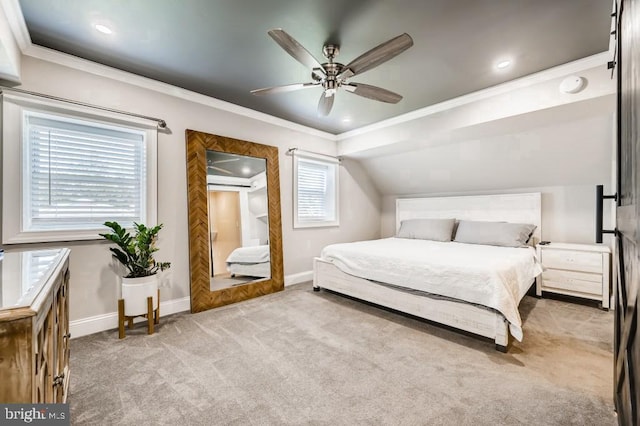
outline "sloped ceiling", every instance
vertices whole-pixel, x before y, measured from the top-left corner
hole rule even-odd
[[[394,194],[398,195],[452,193],[550,186],[566,186],[588,184],[605,184],[611,181],[611,168],[613,124],[612,115],[596,115],[576,119],[484,138],[470,139],[390,155],[374,157],[360,160],[382,194]]]
[[[168,83],[330,133],[338,134],[516,78],[608,50],[611,2],[606,0],[405,0],[400,2],[375,0],[326,0],[322,1],[256,0],[147,0],[125,1],[84,0],[18,0],[33,43]],[[282,27],[318,58],[322,60],[322,45],[328,42],[341,45],[339,61],[345,63],[387,39],[406,32],[413,37],[415,45],[400,56],[352,80],[383,87],[403,95],[404,99],[397,105],[383,104],[343,92],[338,93],[334,109],[328,117],[318,117],[315,111],[321,88],[261,97],[251,96],[248,91],[261,87],[310,81],[310,72],[286,53],[267,36],[267,30]],[[114,32],[109,36],[98,33],[93,26],[97,23],[108,25]],[[512,66],[499,72],[494,65],[501,59],[511,59]]]

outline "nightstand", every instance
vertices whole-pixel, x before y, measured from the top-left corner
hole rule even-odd
[[[556,293],[600,301],[602,309],[609,309],[610,297],[610,247],[600,245],[558,243],[551,243],[546,245],[537,244],[536,248],[538,256],[544,268],[544,272],[536,278],[536,294],[541,297],[543,292]]]

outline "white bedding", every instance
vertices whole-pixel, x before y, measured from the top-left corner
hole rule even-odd
[[[233,250],[227,258],[226,261],[228,264],[233,263],[261,263],[270,261],[269,254],[269,245],[261,245],[257,246],[253,246],[241,247]]]
[[[401,238],[386,238],[386,239],[329,245],[322,250],[321,257],[332,263],[345,273],[366,279],[426,292],[486,306],[502,313],[508,321],[511,334],[518,340],[522,339],[521,320],[518,309],[519,303],[536,276],[543,271],[535,256],[534,248],[516,248]]]
[[[236,249],[230,253],[226,260],[228,271],[234,275],[240,275],[260,277],[270,277],[271,271],[269,245],[261,245],[259,246],[253,246],[241,247]]]
[[[248,264],[238,263],[230,263],[227,268],[230,273],[234,275],[241,275],[246,276],[267,278],[271,276],[271,267],[270,262],[263,262],[261,263]]]

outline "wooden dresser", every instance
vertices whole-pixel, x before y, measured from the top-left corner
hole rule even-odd
[[[69,249],[51,249],[46,250],[14,252],[6,253],[0,263],[0,389],[0,403],[61,403],[66,402],[69,380],[69,319],[68,315]]]

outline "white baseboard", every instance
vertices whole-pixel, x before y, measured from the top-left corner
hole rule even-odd
[[[313,278],[313,271],[307,271],[299,273],[285,276],[284,285],[288,286],[312,280]]]
[[[69,327],[72,338],[80,337],[91,334],[107,330],[118,328],[118,316],[117,312],[112,312],[106,314],[70,321]],[[160,311],[162,316],[190,310],[190,297],[183,298],[166,301],[160,303]],[[307,271],[300,273],[285,276],[285,286],[292,285],[312,280],[313,276],[313,271]],[[146,321],[144,318],[136,318],[133,322]]]
[[[70,321],[69,328],[72,339],[107,330],[118,328],[118,312],[112,312],[106,314]],[[160,311],[162,316],[190,310],[190,297],[183,298],[160,302]],[[147,321],[143,318],[138,318],[133,321]]]

